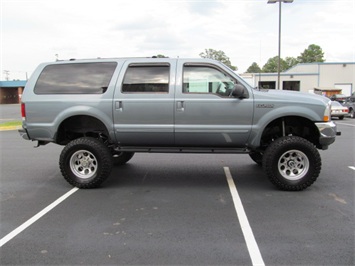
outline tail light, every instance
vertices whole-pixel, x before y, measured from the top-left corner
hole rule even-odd
[[[25,120],[26,116],[25,103],[21,103],[21,111],[22,119]]]

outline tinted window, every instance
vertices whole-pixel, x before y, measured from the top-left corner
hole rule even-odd
[[[205,66],[184,66],[183,87],[183,93],[208,93],[217,94],[221,96],[230,96],[233,88],[236,81],[228,75],[224,73],[217,69],[211,67]]]
[[[127,70],[124,79],[122,87],[122,92],[127,93],[137,92],[140,93],[167,93],[169,90],[169,65],[131,65]]]
[[[79,63],[63,64],[49,65],[44,68],[37,82],[34,90],[36,94],[103,94],[107,89],[117,64],[114,62],[99,62],[97,63]]]

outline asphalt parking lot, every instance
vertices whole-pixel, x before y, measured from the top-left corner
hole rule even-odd
[[[335,120],[342,134],[327,151],[320,151],[323,165],[320,177],[311,187],[301,192],[284,192],[276,190],[268,180],[262,170],[246,155],[150,154],[137,154],[127,165],[114,168],[110,177],[99,190],[76,190],[66,183],[62,177],[57,163],[62,147],[51,144],[35,149],[33,143],[21,139],[16,131],[0,131],[1,158],[0,201],[1,214],[0,221],[1,265],[245,265],[354,265],[354,242],[355,120],[347,118],[341,121]],[[229,169],[235,189],[231,188],[226,169]],[[240,198],[240,204],[236,204],[235,197]]]

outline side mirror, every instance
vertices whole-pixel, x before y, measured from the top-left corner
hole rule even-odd
[[[243,86],[240,84],[235,84],[233,88],[231,96],[235,97],[236,98],[247,98],[247,97],[244,86]]]

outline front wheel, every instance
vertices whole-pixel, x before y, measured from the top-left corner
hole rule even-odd
[[[355,113],[353,109],[352,108],[349,112],[349,114],[351,118],[355,118]]]
[[[106,180],[110,173],[112,168],[112,155],[108,147],[103,143],[95,138],[87,137],[76,139],[67,144],[61,153],[59,163],[62,174],[66,180],[68,182],[72,185],[79,188],[95,188],[99,186]]]
[[[262,166],[263,153],[255,151],[251,152],[250,151],[249,155],[252,160],[259,165]]]
[[[273,184],[281,190],[292,191],[299,191],[308,187],[314,183],[318,177],[321,169],[321,158],[318,151],[314,145],[305,139],[294,136],[288,136],[277,139],[269,145],[264,154],[262,163],[265,171],[268,177]]]

